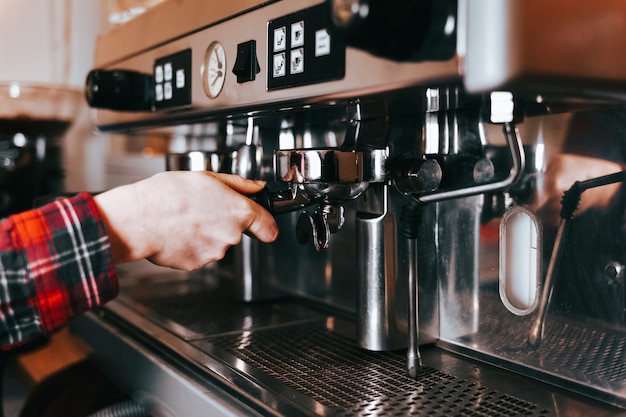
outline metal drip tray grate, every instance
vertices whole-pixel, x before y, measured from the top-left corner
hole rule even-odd
[[[544,337],[539,347],[531,347],[527,342],[528,333],[531,327],[534,316],[520,317],[503,312],[501,303],[494,295],[482,294],[480,303],[482,312],[479,332],[468,338],[463,338],[457,341],[462,345],[470,345],[479,350],[514,363],[537,369],[555,376],[579,383],[582,390],[597,389],[623,398],[626,387],[626,335],[623,330],[601,325],[596,322],[573,321],[566,317],[550,315],[546,319]]]
[[[450,416],[544,416],[551,413],[534,404],[484,386],[478,382],[456,377],[435,369],[427,368],[418,380],[413,380],[405,375],[405,357],[401,354],[390,352],[371,352],[358,348],[345,338],[329,330],[320,321],[311,323],[215,337],[194,343],[228,363],[244,362],[247,370],[251,367],[292,389],[317,403],[312,409],[323,409],[322,415],[345,416],[407,416],[411,415]],[[289,392],[284,395],[294,397]]]
[[[554,364],[555,369],[569,369],[573,372],[610,383],[619,383],[622,387],[626,378],[626,338],[621,334],[606,331],[596,328],[588,328],[559,320],[553,319],[546,326],[546,347],[543,351],[535,352],[531,349],[527,349],[526,356],[532,357],[534,353],[539,353],[544,362]]]

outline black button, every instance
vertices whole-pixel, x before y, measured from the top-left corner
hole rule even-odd
[[[246,42],[238,44],[237,58],[232,71],[237,77],[237,82],[242,83],[255,80],[256,76],[260,71],[260,67],[257,59],[256,48],[256,40],[251,40]]]

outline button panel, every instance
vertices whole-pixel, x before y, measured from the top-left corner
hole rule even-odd
[[[343,78],[345,74],[345,41],[342,33],[334,30],[330,17],[327,4],[323,3],[319,5],[306,9],[272,20],[268,24],[268,80],[268,89],[273,90],[324,82]]]
[[[155,83],[154,89],[155,95],[155,105],[156,109],[161,109],[189,105],[191,104],[191,48],[165,57],[160,58],[155,60],[153,71]]]

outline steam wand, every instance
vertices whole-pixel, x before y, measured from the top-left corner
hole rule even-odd
[[[407,375],[415,380],[422,373],[423,367],[419,346],[418,310],[417,257],[417,239],[422,210],[422,205],[413,199],[412,201],[404,206],[401,213],[401,232],[405,239],[407,251],[408,303],[408,338],[407,361]]]
[[[564,192],[561,202],[560,220],[546,276],[538,313],[529,333],[528,342],[531,346],[536,347],[540,344],[544,334],[545,320],[553,292],[555,275],[554,271],[558,264],[561,253],[561,246],[563,237],[568,229],[569,223],[578,207],[583,192],[588,189],[619,182],[623,182],[626,175],[626,171],[619,172],[583,181],[576,181],[568,190]]]
[[[424,205],[446,200],[471,196],[487,192],[493,192],[505,189],[516,182],[521,176],[524,170],[525,160],[522,143],[514,123],[504,123],[503,130],[511,155],[512,165],[507,177],[499,181],[483,183],[468,187],[441,191],[437,191],[442,177],[441,167],[433,160],[415,161],[416,165],[400,166],[395,171],[395,184],[399,191],[405,194],[411,195],[413,199],[403,207],[401,215],[401,232],[405,238],[408,253],[407,260],[408,302],[409,308],[408,329],[407,374],[412,378],[417,378],[421,372],[423,367],[419,348],[417,262],[416,243],[418,235],[418,227]]]

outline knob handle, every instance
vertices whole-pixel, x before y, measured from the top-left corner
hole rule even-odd
[[[154,105],[154,80],[152,75],[145,74],[133,71],[121,70],[103,70],[97,69],[89,72],[86,79],[85,91],[85,95],[87,102],[90,107],[122,111],[151,111]]]
[[[395,164],[393,171],[394,183],[397,189],[404,194],[431,192],[438,188],[442,180],[443,173],[440,164],[434,159],[424,159],[406,156],[398,159]]]
[[[348,45],[365,50],[375,55],[400,61],[447,60],[454,56],[456,49],[456,26],[457,0],[328,0],[332,21],[337,28],[345,31]]]

